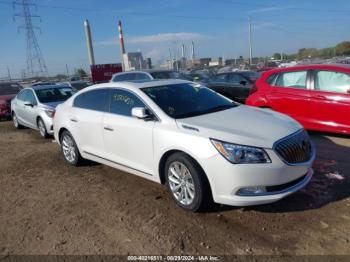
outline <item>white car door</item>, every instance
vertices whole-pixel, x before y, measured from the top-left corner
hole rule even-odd
[[[29,90],[22,90],[16,97],[15,104],[13,108],[12,108],[15,113],[16,113],[17,117],[17,118],[22,124],[26,124],[25,120],[23,119],[23,115],[24,107],[25,109],[24,103],[26,99],[27,93],[28,95]]]
[[[28,126],[36,128],[37,126],[37,107],[38,103],[36,98],[32,90],[27,90],[27,93],[25,97],[25,101],[23,104],[24,106],[22,116],[24,120]]]
[[[82,93],[77,96],[73,102],[73,105],[70,111],[69,117],[70,125],[70,130],[77,144],[79,149],[85,153],[96,156],[103,156],[104,152],[103,130],[102,123],[103,117],[108,105],[107,98],[108,100],[108,90],[104,89],[98,89]]]
[[[135,107],[147,107],[139,97],[129,91],[120,89],[110,89],[110,112],[105,114],[103,121],[104,142],[106,153],[106,159],[116,163],[138,171],[140,171],[146,175],[154,175],[153,150],[153,129],[156,121],[147,121],[140,119],[131,116],[131,110]]]

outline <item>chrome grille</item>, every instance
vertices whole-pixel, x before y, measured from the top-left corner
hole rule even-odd
[[[283,161],[289,164],[296,164],[306,162],[311,159],[313,153],[313,149],[312,144],[308,135],[305,130],[301,130],[276,142],[273,148],[275,151]]]

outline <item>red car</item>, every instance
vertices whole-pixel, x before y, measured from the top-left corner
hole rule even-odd
[[[257,82],[255,87],[251,91],[250,95],[246,101],[246,105],[268,108],[289,115],[301,123],[306,129],[346,134],[350,134],[350,69],[349,65],[305,65],[273,70],[265,72]]]
[[[3,118],[10,118],[11,114],[11,101],[22,88],[18,83],[12,82],[0,82],[0,119]]]

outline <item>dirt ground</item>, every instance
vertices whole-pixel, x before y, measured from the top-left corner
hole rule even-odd
[[[305,189],[277,203],[258,207],[240,208],[218,206],[209,212],[192,214],[184,211],[176,206],[163,186],[103,165],[93,164],[77,168],[69,166],[65,163],[57,144],[50,139],[43,140],[37,132],[29,129],[15,130],[10,122],[0,122],[0,254],[129,254],[133,255],[168,254],[201,254],[225,255],[240,254],[350,254],[350,138],[312,134],[312,138],[316,145],[318,155],[314,165],[316,175]]]

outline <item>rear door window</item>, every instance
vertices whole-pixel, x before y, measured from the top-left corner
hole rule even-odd
[[[130,92],[125,90],[119,90],[115,89],[110,92],[111,95],[110,100],[110,113],[126,116],[131,116],[131,114],[132,108],[137,107],[146,107],[145,105],[137,96]]]
[[[27,89],[22,91],[17,95],[17,99],[21,101],[25,101],[26,100],[26,96],[27,96],[29,89],[28,91]]]
[[[293,71],[295,72],[290,72],[280,73],[276,81],[275,87],[276,86],[280,87],[295,88],[302,89],[306,89],[306,83],[307,75],[307,71]]]
[[[94,90],[83,93],[77,96],[74,101],[73,104],[74,107],[91,110],[97,111],[106,112],[108,107],[108,90],[106,89],[97,89],[99,90]]]
[[[229,77],[229,83],[236,85],[240,85],[242,81],[247,82],[248,82],[247,79],[246,79],[242,76],[238,74],[230,74]]]
[[[142,73],[135,73],[135,80],[148,80],[152,79],[146,74]]]
[[[315,89],[321,91],[333,92],[346,94],[350,92],[350,77],[348,74],[339,72],[331,71],[316,71],[315,74]]]
[[[212,78],[212,82],[221,83],[227,82],[227,74],[220,74],[218,75],[217,75]]]

